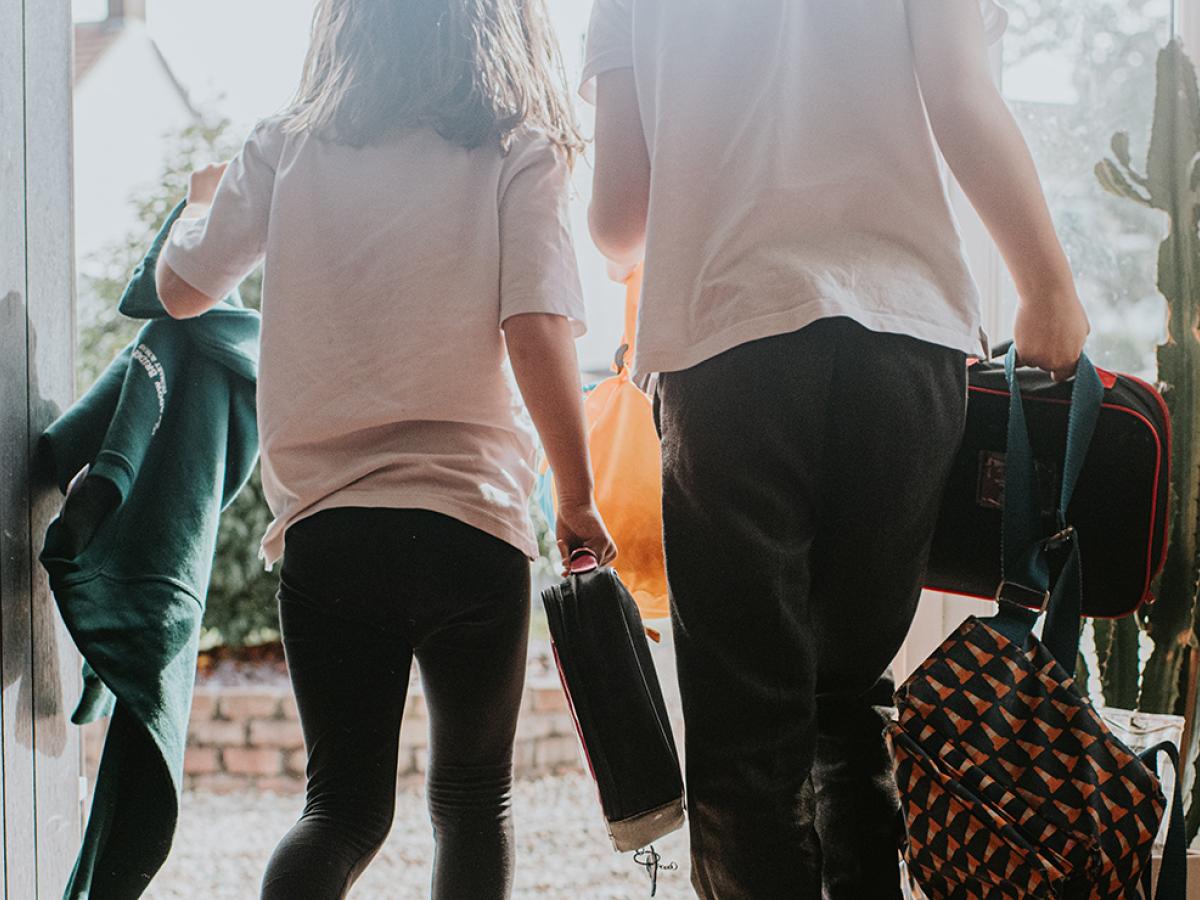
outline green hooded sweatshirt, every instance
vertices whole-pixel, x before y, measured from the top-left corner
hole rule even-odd
[[[178,321],[169,318],[156,293],[154,265],[182,203],[168,218],[120,300],[120,312],[149,322],[80,400],[45,432],[41,448],[63,491],[71,489],[62,513],[50,526],[41,558],[62,616],[84,660],[85,692],[72,718],[78,725],[112,712],[84,841],[64,897],[106,900],[140,896],[168,855],[176,825],[202,615],[213,562],[219,517],[250,476],[258,454],[255,399],[260,318],[234,295],[197,319]]]

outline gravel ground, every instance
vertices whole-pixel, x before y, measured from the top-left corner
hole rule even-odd
[[[575,775],[518,782],[515,793],[518,858],[514,899],[635,900],[649,896],[649,877],[628,854],[616,854],[608,841],[592,782],[586,777]],[[271,850],[299,814],[301,798],[248,793],[229,795],[188,793],[184,796],[180,823],[170,859],[145,896],[151,900],[230,900],[256,897],[259,880]],[[399,792],[395,822],[389,839],[349,896],[355,900],[414,900],[428,896],[432,840],[420,783],[405,784]],[[694,897],[688,885],[686,833],[681,830],[656,845],[664,863],[677,862],[678,870],[660,871],[657,898],[672,900]]]

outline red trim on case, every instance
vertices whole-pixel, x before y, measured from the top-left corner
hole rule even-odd
[[[1174,432],[1172,416],[1161,392],[1152,385],[1135,376],[1125,375],[1129,380],[1141,386],[1155,398],[1162,414],[1166,430],[1166,457],[1168,488],[1168,498],[1170,489],[1170,478],[1173,461]],[[1152,578],[1157,578],[1165,568],[1170,546],[1170,521],[1168,517],[1165,523],[1165,531],[1160,558],[1154,571]],[[1157,491],[1154,498],[1157,505]]]
[[[572,718],[589,771],[597,790],[597,794],[603,808],[603,798],[599,796],[599,785],[584,735],[575,708],[575,704],[562,667],[556,643],[551,639],[551,647],[560,681],[567,699]]]
[[[1156,567],[1153,555],[1153,540],[1158,510],[1158,486],[1162,473],[1163,447],[1154,423],[1141,413],[1116,404],[1104,403],[1101,408],[1131,415],[1143,423],[1155,437],[1156,457],[1153,498],[1150,518],[1146,573],[1142,596],[1137,606],[1129,612],[1134,612],[1149,601],[1153,582],[1165,564],[1169,543],[1165,534],[1161,556]],[[1170,460],[1169,454],[1172,436],[1170,415],[1160,393],[1144,382],[1131,376],[1125,376],[1147,389],[1154,395],[1163,411],[1167,429],[1168,467]],[[968,390],[999,397],[1012,397],[1010,392],[996,389],[970,386]],[[994,597],[945,590],[938,587],[930,587],[934,591],[985,600],[994,600]],[[1027,402],[1051,403],[1061,405],[1069,405],[1070,401],[1066,399],[1027,397]],[[1098,618],[1120,618],[1116,617],[1093,617]],[[1165,524],[1169,532],[1169,523]]]

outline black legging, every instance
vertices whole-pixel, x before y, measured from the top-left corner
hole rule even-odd
[[[276,848],[264,876],[261,896],[267,900],[331,900],[343,897],[386,839],[394,812],[399,733],[413,656],[417,658],[430,718],[431,740],[427,792],[436,845],[432,883],[434,900],[507,898],[511,891],[514,850],[510,810],[513,744],[524,679],[530,598],[529,563],[519,550],[456,520],[423,510],[338,508],[321,512],[289,528],[279,596],[283,640],[308,752],[308,785],[305,812]]]

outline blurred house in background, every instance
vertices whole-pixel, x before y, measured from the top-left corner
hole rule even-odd
[[[130,199],[139,189],[158,177],[178,133],[200,118],[168,62],[146,30],[145,0],[110,0],[100,20],[75,22],[74,121],[75,205],[77,258],[81,273],[91,272],[104,249],[122,240],[137,225]]]

